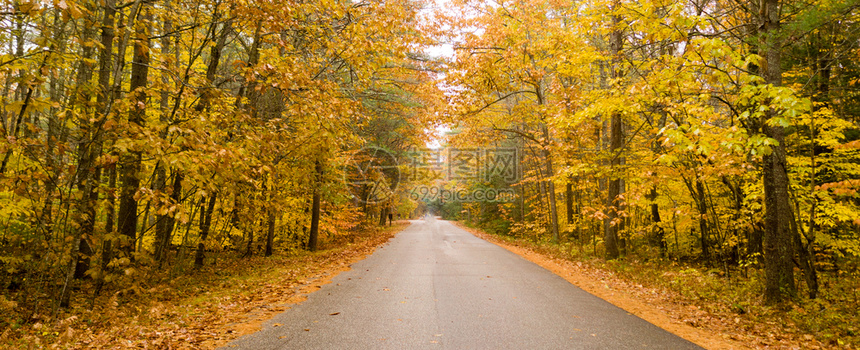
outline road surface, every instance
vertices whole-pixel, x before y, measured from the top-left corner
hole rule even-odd
[[[351,270],[340,274],[320,290],[309,295],[308,300],[284,312],[265,324],[262,331],[242,337],[227,345],[224,349],[699,349],[695,345],[663,330],[574,286],[562,278],[504,249],[478,238],[446,221],[430,218],[416,221],[368,258],[353,265]]]

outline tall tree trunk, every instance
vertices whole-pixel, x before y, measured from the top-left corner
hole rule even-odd
[[[698,211],[700,235],[700,243],[702,251],[702,258],[707,262],[709,262],[711,258],[710,245],[710,229],[707,218],[708,207],[707,205],[705,188],[702,180],[697,172],[695,182],[695,190],[693,194],[696,198],[695,203],[696,201]]]
[[[91,258],[93,251],[90,244],[95,226],[96,218],[96,203],[98,199],[98,188],[101,173],[100,168],[95,162],[101,153],[100,142],[100,132],[98,124],[94,123],[89,120],[81,120],[81,137],[78,141],[79,158],[77,187],[80,192],[80,198],[77,207],[80,212],[78,250],[77,262],[75,266],[74,278],[79,279],[84,278],[87,270],[89,270]],[[82,62],[77,79],[79,88],[76,104],[84,110],[83,117],[87,119],[98,117],[95,109],[87,107],[92,98],[92,89],[89,85],[93,75],[93,71],[89,64]],[[95,36],[95,25],[87,25],[83,33],[84,37],[89,39]],[[94,51],[92,47],[84,47],[82,57],[88,60],[92,58]],[[95,12],[94,6],[90,5],[89,11]]]
[[[91,66],[84,61],[92,59],[94,52],[93,47],[83,47],[81,54],[82,59],[79,65],[74,94],[74,105],[82,110],[81,116],[79,121],[80,129],[77,139],[78,162],[75,183],[79,192],[78,197],[74,202],[74,221],[77,227],[73,235],[74,239],[72,243],[77,246],[71,249],[69,267],[60,296],[59,307],[66,307],[70,306],[70,297],[71,279],[82,279],[89,268],[90,258],[92,251],[89,243],[89,239],[93,232],[95,220],[95,198],[91,194],[97,187],[97,180],[93,175],[95,167],[94,163],[95,155],[92,149],[95,131],[93,125],[90,121],[92,109],[88,105],[92,96],[90,83],[93,73]],[[95,32],[92,25],[86,25],[81,34],[83,40],[89,40],[94,36]],[[93,11],[92,5],[87,9]]]
[[[565,186],[565,206],[567,226],[566,232],[568,232],[568,235],[572,235],[572,232],[570,232],[570,228],[574,223],[574,197],[573,184],[569,178]],[[579,235],[576,235],[577,239],[579,238]]]
[[[665,235],[665,229],[663,228],[659,209],[659,205],[656,201],[659,195],[657,186],[655,183],[646,197],[651,203],[650,205],[651,219],[653,227],[652,232],[652,236],[656,244],[659,248],[661,257],[666,257],[668,253],[668,246]],[[663,105],[656,105],[659,110],[659,118],[654,126],[657,128],[664,128],[667,122],[669,114]],[[664,151],[660,141],[656,139],[651,142],[651,151],[656,155],[662,154]],[[656,176],[656,173],[652,172],[650,176]]]
[[[559,243],[559,233],[558,212],[554,179],[554,171],[552,162],[551,143],[551,137],[548,126],[544,123],[541,127],[544,140],[540,146],[546,173],[541,175],[543,185],[547,195],[550,220],[550,229],[552,236],[552,243]],[[541,81],[534,84],[539,106],[546,103]],[[541,168],[539,162],[537,168]]]
[[[552,164],[552,159],[550,150],[546,147],[543,151],[544,155],[544,160],[548,179],[545,180],[548,194],[552,239],[553,243],[559,243],[559,229],[558,216],[557,203],[555,189],[555,185],[553,179],[554,170]],[[544,133],[548,135],[548,131]]]
[[[141,21],[136,21],[135,30],[137,40],[133,52],[133,63],[131,69],[130,88],[133,104],[129,113],[128,122],[134,126],[144,127],[147,98],[145,91],[148,81],[148,70],[150,59],[149,23],[151,18],[150,5],[142,3],[140,10]],[[124,153],[120,158],[122,186],[120,197],[118,232],[125,238],[121,248],[130,256],[134,249],[137,236],[137,227],[138,223],[137,208],[138,204],[135,195],[140,185],[139,173],[141,169],[142,154],[137,150]]]
[[[53,227],[54,223],[53,210],[61,171],[60,158],[56,151],[58,142],[66,142],[65,138],[66,122],[65,117],[61,121],[59,117],[61,107],[51,107],[47,115],[47,130],[44,156],[46,169],[51,179],[45,182],[43,204],[42,209],[38,216],[38,228],[43,230],[45,237],[51,237],[54,232]],[[59,7],[54,9],[54,32],[53,42],[57,44],[57,53],[66,54],[68,38],[66,36],[66,22],[62,20]],[[63,101],[65,93],[66,68],[58,67],[58,73],[50,78],[49,89],[50,101]],[[0,119],[6,113],[0,112]],[[4,127],[0,122],[0,130]]]
[[[796,218],[793,218],[793,228],[795,239],[795,245],[798,250],[799,259],[809,291],[809,297],[813,299],[817,298],[819,287],[817,275],[815,268],[815,256],[814,249],[816,238],[817,222],[818,198],[814,197],[809,210],[809,223],[808,228],[805,232],[798,227]],[[830,48],[822,39],[820,31],[815,38],[816,61],[818,76],[818,93],[813,97],[814,101],[819,102],[821,106],[830,106],[830,100],[829,94],[830,90],[831,69]],[[816,155],[818,131],[814,114],[810,122],[810,174],[809,189],[813,196],[818,185],[817,176],[818,161]],[[801,238],[801,232],[806,240],[806,245]],[[801,213],[798,206],[797,212]],[[826,46],[823,50],[820,46]],[[817,109],[823,108],[813,106]]]
[[[99,55],[99,73],[98,77],[99,93],[97,97],[97,105],[101,113],[100,118],[103,120],[108,117],[106,114],[108,104],[113,95],[111,81],[112,55],[113,42],[115,37],[114,25],[116,12],[116,0],[105,0],[102,10],[103,14],[101,25],[101,36],[100,41],[101,45]],[[105,229],[105,234],[111,234],[114,229],[114,208],[115,198],[113,192],[108,192],[108,199]],[[112,257],[112,241],[106,237],[102,241],[102,247],[101,268],[105,270]],[[116,178],[116,169],[114,165],[109,172],[110,189],[115,188]],[[99,132],[98,142],[101,143],[103,138],[101,132]],[[99,287],[103,281],[99,279]],[[102,147],[99,145],[100,153]]]
[[[18,137],[27,109],[29,108],[34,91],[34,87],[27,84],[17,84],[13,98],[17,101],[23,100],[23,105],[18,113],[6,123],[4,136],[8,139],[10,136],[14,139]],[[16,45],[14,57],[19,58],[24,55],[24,50],[25,32],[23,19],[24,15],[17,15],[15,21],[15,29],[13,34],[15,38]],[[14,152],[15,147],[9,147],[4,156],[0,168],[0,175],[4,174],[9,160]],[[42,71],[53,48],[53,43],[51,49],[44,53],[44,59],[38,71]],[[21,67],[18,71],[19,81],[24,81],[25,70]],[[13,5],[15,12],[19,12],[20,4],[16,1]],[[8,81],[12,80],[7,78]]]
[[[173,217],[169,214],[161,215],[157,213],[155,230],[156,234],[155,247],[155,259],[162,265],[167,256],[167,252],[170,244],[173,224]],[[170,112],[170,103],[169,105],[170,94],[167,88],[169,81],[169,76],[166,74],[162,74],[162,84],[166,87],[161,91],[160,98],[160,111],[161,109],[160,121],[165,125],[160,136],[165,140],[168,135],[169,125],[171,121],[169,116]],[[161,49],[162,57],[168,57],[171,49],[171,43],[173,27],[170,15],[164,17],[162,28]],[[155,168],[155,172],[153,182],[153,190],[157,192],[165,192],[167,184],[167,171],[166,166],[163,161],[159,161]],[[165,11],[169,14],[172,8],[171,0],[164,0],[164,5]],[[170,204],[164,203],[158,205],[165,205],[176,204],[175,202]]]
[[[311,219],[308,243],[308,249],[311,251],[316,251],[318,247],[318,236],[320,213],[320,189],[323,172],[323,167],[321,161],[317,160],[315,163],[315,172],[313,190],[312,198]]]
[[[765,226],[764,249],[765,281],[765,301],[772,304],[779,303],[795,296],[797,291],[793,271],[794,242],[791,230],[792,209],[789,202],[787,166],[785,143],[785,130],[781,125],[768,125],[768,120],[777,116],[778,112],[771,107],[760,122],[765,135],[775,140],[778,144],[771,147],[773,152],[763,157],[763,176],[765,199]],[[763,53],[767,63],[763,72],[765,83],[780,87],[782,83],[781,54],[781,41],[778,37],[781,29],[780,18],[780,0],[763,0],[759,3],[765,7],[760,9]]]
[[[622,210],[621,206],[622,180],[619,171],[623,161],[620,153],[623,146],[623,135],[621,114],[617,111],[612,111],[610,119],[610,153],[612,157],[610,161],[610,178],[608,182],[607,213],[607,223],[605,227],[605,235],[606,259],[615,259],[619,257],[619,237],[620,219],[619,214]],[[610,74],[614,84],[618,84],[618,80],[623,76],[620,70],[621,60],[621,54],[623,42],[622,33],[620,28],[621,18],[617,15],[612,15],[613,30],[610,34],[610,49],[612,56],[612,63]],[[613,11],[618,9],[621,1],[615,0],[612,6]]]
[[[566,218],[568,225],[572,224],[574,220],[574,201],[573,197],[574,193],[573,188],[573,184],[569,179],[565,186],[565,202]]]

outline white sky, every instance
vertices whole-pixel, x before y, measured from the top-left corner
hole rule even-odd
[[[449,0],[426,0],[426,5],[420,15],[423,20],[427,20],[432,17],[435,11],[450,11]],[[425,146],[433,149],[441,148],[447,133],[451,130],[447,125],[442,125],[428,131],[432,134],[431,139]],[[451,59],[455,56],[452,43],[440,43],[440,44],[427,47],[424,52],[433,57],[445,57]]]
[[[450,11],[449,0],[426,0],[426,7],[421,12],[420,17],[425,20],[431,19],[436,11]],[[435,57],[444,57],[453,58],[454,54],[453,45],[450,43],[441,43],[438,45],[430,46],[423,51],[429,55]]]
[[[435,57],[446,57],[450,58],[454,57],[453,45],[448,43],[444,43],[446,44],[431,46],[424,50],[428,55]]]

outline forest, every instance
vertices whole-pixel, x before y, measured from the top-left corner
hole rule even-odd
[[[424,129],[415,121],[430,102],[417,92],[431,82],[432,62],[413,50],[427,40],[416,27],[417,4],[403,3],[319,1],[305,2],[174,1],[108,1],[4,2],[2,16],[2,133],[0,180],[0,274],[2,315],[4,328],[74,306],[73,300],[140,288],[138,282],[154,270],[181,273],[210,264],[217,256],[232,252],[242,255],[273,255],[273,251],[316,250],[320,239],[346,235],[357,229],[366,210],[380,211],[383,205],[357,206],[341,176],[347,159],[367,142],[394,150],[419,142]]]
[[[551,246],[577,256],[610,261],[643,261],[690,266],[716,278],[746,283],[742,293],[758,304],[786,311],[818,307],[839,315],[820,322],[827,338],[840,344],[859,335],[854,327],[860,287],[860,8],[858,0],[527,0],[521,1],[239,0],[4,0],[0,6],[0,159],[0,333],[10,334],[35,323],[73,316],[78,308],[141,295],[153,276],[193,275],[231,259],[312,252],[348,241],[392,217],[415,217],[431,211],[499,235]],[[410,175],[417,150],[424,148],[439,130],[448,130],[442,146],[456,150],[516,150],[518,181],[496,177],[446,179]],[[416,186],[514,193],[511,201],[448,201],[416,195]],[[389,156],[375,172],[354,174],[379,160],[377,149]],[[459,161],[478,166],[487,152]],[[451,55],[434,54],[436,48],[451,48]]]
[[[475,202],[433,203],[444,216],[464,220],[495,233],[555,246],[569,255],[688,263],[733,285],[738,277],[748,286],[743,293],[757,296],[756,303],[839,309],[851,315],[857,306],[860,217],[858,210],[858,98],[860,39],[858,1],[629,1],[583,1],[465,2],[459,14],[444,19],[456,52],[445,77],[447,105],[442,122],[450,126],[452,147],[509,147],[521,149],[522,182],[510,185],[496,179],[452,182],[447,186],[469,188],[512,187],[519,196],[513,203]],[[836,317],[811,328],[852,321]],[[802,323],[821,316],[804,314]],[[843,336],[852,337],[857,330],[846,330]]]

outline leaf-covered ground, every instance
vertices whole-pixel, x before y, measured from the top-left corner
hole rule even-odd
[[[733,279],[669,262],[645,262],[632,259],[608,262],[602,259],[590,257],[579,257],[564,245],[540,244],[525,240],[488,234],[480,230],[459,225],[477,236],[501,246],[555,273],[581,288],[656,325],[708,349],[795,349],[856,348],[856,329],[859,319],[855,308],[845,302],[836,303],[826,295],[816,301],[797,302],[786,311],[764,306],[759,298],[749,297],[761,293],[749,290],[756,283],[752,274],[745,278],[737,277]],[[838,289],[830,293],[841,293]]]
[[[90,293],[77,293],[78,298],[72,302],[75,307],[56,317],[35,315],[32,320],[5,327],[0,336],[0,349],[17,349],[53,348],[62,349],[211,349],[225,344],[232,339],[258,330],[262,322],[289,308],[291,304],[303,301],[305,295],[319,288],[339,272],[347,270],[352,263],[362,259],[408,224],[400,222],[390,227],[360,232],[331,243],[327,249],[316,252],[284,253],[267,258],[261,257],[223,259],[203,270],[172,277],[154,274],[144,279],[134,288],[104,293],[93,301]]]
[[[93,301],[86,291],[76,294],[75,307],[56,317],[38,315],[16,326],[6,326],[0,335],[0,349],[56,348],[61,349],[211,349],[225,344],[231,340],[258,330],[262,322],[304,300],[306,294],[315,291],[337,274],[364,257],[408,224],[401,222],[392,227],[362,232],[330,244],[331,248],[314,253],[304,252],[264,257],[223,259],[203,270],[174,277],[153,274],[132,288],[102,294]],[[855,348],[851,333],[856,326],[857,313],[839,309],[823,300],[815,303],[819,309],[810,310],[810,303],[796,305],[788,312],[770,309],[754,299],[739,300],[740,295],[750,295],[739,281],[728,287],[726,278],[670,263],[660,264],[629,260],[609,262],[594,258],[578,258],[560,245],[544,245],[487,234],[476,229],[465,228],[471,232],[518,254],[552,271],[576,285],[644,319],[709,349],[790,349]],[[834,326],[821,322],[819,331],[808,331],[814,319],[829,319],[838,316]]]

